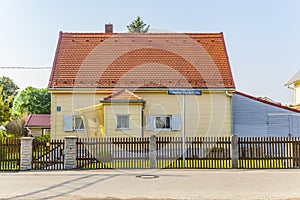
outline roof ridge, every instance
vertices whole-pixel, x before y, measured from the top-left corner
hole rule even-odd
[[[75,37],[78,36],[85,37],[83,36],[90,37],[103,37],[122,36],[122,37],[129,36],[133,36],[135,35],[141,37],[145,37],[154,36],[152,37],[159,36],[165,36],[163,37],[170,36],[174,37],[179,36],[185,36],[198,37],[196,36],[203,37],[223,37],[223,32],[209,33],[143,33],[139,34],[135,33],[112,33],[94,32],[61,32],[62,37],[66,37],[71,36]]]

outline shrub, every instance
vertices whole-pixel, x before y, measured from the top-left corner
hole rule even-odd
[[[42,142],[49,142],[51,140],[50,135],[44,135],[40,136],[36,136],[34,139],[35,141]]]

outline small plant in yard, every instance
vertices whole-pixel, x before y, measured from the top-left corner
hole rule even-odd
[[[35,141],[40,142],[49,142],[51,138],[50,139],[50,135],[43,135],[41,136],[36,136],[34,139]]]

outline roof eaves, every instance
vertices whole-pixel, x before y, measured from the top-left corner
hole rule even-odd
[[[287,86],[288,86],[300,80],[300,71],[299,71],[284,85]]]
[[[32,117],[32,114],[30,114],[27,120],[24,125],[26,128],[28,125],[28,124],[30,121]]]
[[[230,74],[230,78],[232,83],[232,87],[235,88],[235,84],[231,68],[229,60],[229,58],[227,50],[225,43],[224,35],[222,31],[221,33],[222,39],[222,44],[225,51],[227,65],[229,69],[228,69]]]
[[[142,99],[138,100],[100,100],[100,103],[142,103],[146,102]]]
[[[59,50],[61,43],[63,33],[61,30],[59,33],[59,40],[56,48],[55,57],[53,63],[51,72],[48,85],[48,88],[51,88],[53,83],[54,73],[56,69],[57,59],[59,51]]]

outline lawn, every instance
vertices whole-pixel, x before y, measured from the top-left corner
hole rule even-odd
[[[157,168],[176,169],[184,168],[189,169],[232,169],[232,160],[217,160],[203,159],[201,160],[185,160],[185,167],[183,167],[183,160],[158,160],[156,164]],[[91,163],[84,165],[80,165],[87,169],[110,169],[114,168],[115,169],[122,168],[139,169],[143,169],[150,168],[150,160],[138,160],[134,161],[128,160],[122,160],[124,161],[103,162],[95,161]],[[262,160],[239,160],[238,167],[240,169],[272,169],[285,168],[284,162],[282,160],[268,159],[264,159]]]

